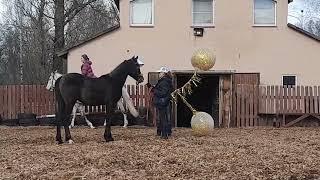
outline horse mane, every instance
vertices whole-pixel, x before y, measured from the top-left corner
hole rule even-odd
[[[128,62],[125,60],[121,63],[109,73],[109,76],[112,77],[114,73],[115,74],[116,74],[120,71],[122,71],[120,70],[124,67],[122,66]]]

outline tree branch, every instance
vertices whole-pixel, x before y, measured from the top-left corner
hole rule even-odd
[[[82,10],[89,5],[94,2],[98,0],[88,0],[88,2],[79,4],[77,1],[73,1],[73,3],[71,7],[65,14],[65,19],[66,19],[64,24],[66,25],[67,24]]]

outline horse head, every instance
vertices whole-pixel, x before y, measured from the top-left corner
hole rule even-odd
[[[129,76],[130,76],[137,81],[137,85],[139,83],[142,83],[144,80],[142,73],[141,75],[140,66],[141,68],[144,64],[140,59],[139,61],[138,56],[134,57],[134,55],[131,59],[127,60],[126,59],[127,67],[126,65],[127,69],[126,69],[127,71]]]
[[[59,73],[58,74],[57,69],[56,71],[51,73],[49,77],[48,83],[47,84],[46,89],[50,91],[53,91],[55,84],[56,80],[63,75]]]

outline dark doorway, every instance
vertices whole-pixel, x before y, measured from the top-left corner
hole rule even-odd
[[[194,89],[193,94],[187,97],[187,101],[198,111],[203,111],[209,113],[213,118],[215,123],[215,127],[217,127],[219,122],[218,123],[219,115],[219,76],[215,75],[201,74],[202,80],[200,86]],[[192,113],[186,105],[179,99],[177,106],[177,127],[191,127],[190,121],[192,117]],[[177,87],[179,88],[183,86],[192,76],[192,74],[176,74],[177,82]]]

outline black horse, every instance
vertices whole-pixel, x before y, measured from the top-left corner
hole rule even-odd
[[[111,116],[114,112],[117,103],[122,95],[122,87],[123,87],[128,75],[137,81],[137,84],[143,82],[144,78],[140,71],[140,68],[142,64],[138,59],[138,57],[133,57],[130,59],[124,61],[119,65],[110,73],[97,78],[87,78],[80,74],[76,73],[70,73],[58,78],[55,84],[56,106],[56,116],[57,128],[56,141],[60,144],[62,143],[61,130],[61,126],[64,126],[65,132],[65,140],[70,143],[73,143],[69,129],[70,121],[70,117],[73,107],[77,100],[78,100],[86,105],[106,105],[106,121],[107,121],[105,129],[104,137],[107,142],[113,140],[110,127],[111,125]]]

